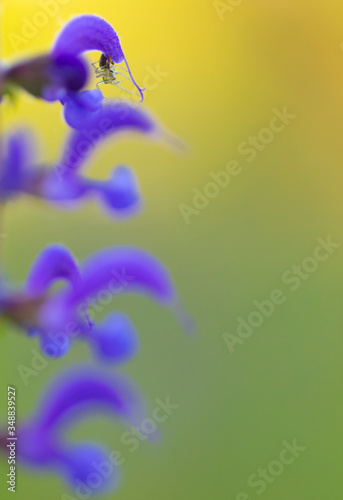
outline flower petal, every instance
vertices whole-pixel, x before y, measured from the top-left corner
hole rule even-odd
[[[48,334],[45,332],[38,332],[39,336],[39,342],[41,350],[44,356],[51,359],[57,359],[62,357],[66,355],[69,351],[71,347],[71,340],[66,334],[59,335],[55,331],[55,333],[51,332]]]
[[[58,178],[62,181],[66,176],[74,174],[81,169],[98,144],[108,137],[122,131],[136,131],[145,134],[154,134],[158,129],[157,124],[147,112],[122,102],[116,103],[104,104],[99,112],[89,113],[87,119],[83,121],[81,130],[75,130],[70,134],[64,149],[61,161],[55,165],[55,171]]]
[[[41,97],[51,101],[63,98],[64,95],[70,91],[75,92],[79,90],[85,85],[88,74],[85,64],[78,58],[70,54],[63,54],[53,57],[49,55],[45,55],[23,61],[9,68],[5,75],[5,81],[19,86],[35,97]]]
[[[80,322],[80,308],[84,308],[87,300],[101,292],[108,294],[136,293],[145,294],[164,305],[171,308],[175,317],[185,331],[189,333],[193,332],[195,328],[194,322],[188,314],[176,292],[169,274],[164,266],[148,252],[132,247],[111,247],[98,252],[87,260],[81,267],[81,279],[78,285],[72,290],[58,292],[41,307],[39,320],[43,329],[56,331],[60,328],[64,328],[67,322],[72,321]]]
[[[102,18],[94,15],[82,15],[74,18],[66,24],[58,36],[53,49],[53,54],[57,55],[66,54],[78,55],[86,51],[93,50],[97,50],[101,52],[109,59],[118,64],[124,62],[128,70],[129,75],[141,96],[141,100],[143,100],[143,89],[138,86],[134,79],[122,49],[119,38],[117,34],[109,23]]]
[[[69,443],[64,433],[70,426],[77,423],[87,417],[96,416],[99,412],[112,415],[123,422],[139,426],[145,417],[141,395],[128,379],[121,375],[106,372],[89,367],[77,367],[65,371],[51,382],[46,389],[33,415],[27,420],[19,424],[18,431],[18,437],[20,444],[18,451],[18,458],[26,466],[34,470],[40,469],[53,471],[61,475],[74,488],[78,487],[81,482],[86,482],[92,472],[97,472],[96,466],[100,467],[110,455],[110,451],[94,443]],[[103,493],[116,486],[118,479],[118,468],[111,468],[104,481],[90,493]],[[158,432],[155,432],[147,438],[153,439]]]
[[[42,397],[33,417],[29,421],[31,426],[40,430],[42,434],[62,431],[84,417],[99,413],[107,413],[114,416],[124,423],[129,422],[134,425],[140,422],[144,415],[142,398],[137,390],[127,378],[122,375],[105,372],[89,366],[70,368],[66,370],[50,383]],[[56,439],[60,439],[56,434]]]
[[[157,259],[147,252],[133,247],[111,247],[100,251],[86,260],[81,267],[81,272],[82,278],[79,284],[73,291],[69,292],[69,301],[74,304],[81,303],[89,296],[94,294],[105,288],[114,293],[143,293],[149,295],[154,299],[167,305],[171,305],[177,296],[170,276],[166,269]]]
[[[136,177],[133,171],[127,166],[118,166],[113,171],[109,179],[104,181],[91,179],[76,175],[71,175],[66,178],[63,183],[58,180],[54,171],[46,175],[45,179],[41,187],[41,194],[43,198],[62,207],[66,207],[71,208],[77,206],[81,200],[91,196],[95,196],[100,198],[108,212],[112,216],[123,217],[135,215],[140,207],[141,197]]]
[[[84,127],[85,120],[87,120],[93,114],[101,109],[103,98],[103,96],[99,89],[94,90],[87,90],[76,93],[69,93],[64,100],[64,117],[68,125],[74,128],[79,129]]]
[[[115,63],[123,62],[124,56],[118,36],[110,24],[100,17],[93,15],[80,15],[69,21],[63,28],[59,34],[54,44],[53,50],[53,54],[57,55],[66,54],[78,55],[86,51],[93,50],[97,50],[112,58]]]
[[[87,337],[93,348],[95,354],[101,361],[120,363],[125,362],[132,358],[137,353],[139,346],[139,338],[135,329],[130,319],[124,313],[116,312],[107,316],[103,324],[96,326],[89,333]]]
[[[56,280],[63,279],[76,286],[80,278],[80,274],[77,262],[69,250],[60,245],[51,245],[41,251],[32,266],[26,282],[26,293],[32,296],[36,296],[43,295]]]
[[[109,460],[109,451],[100,446],[89,443],[83,443],[78,445],[66,446],[58,453],[58,459],[61,464],[61,472],[72,489],[81,488],[92,496],[109,494],[118,486],[120,475],[118,466],[114,466]],[[95,475],[96,481],[90,481]]]
[[[18,130],[10,135],[7,141],[7,150],[3,159],[1,159],[0,180],[0,197],[5,198],[13,196],[25,188],[26,182],[28,177],[27,172],[27,168],[33,157],[32,144],[32,138],[26,131]]]
[[[139,208],[140,196],[137,179],[133,171],[128,166],[118,166],[113,171],[109,180],[104,182],[98,182],[94,187],[103,200],[106,207],[108,207],[110,211],[117,215],[132,215]]]

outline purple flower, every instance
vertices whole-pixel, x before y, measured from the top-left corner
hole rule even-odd
[[[27,132],[17,131],[9,137],[6,150],[0,158],[0,198],[5,201],[21,194],[28,194],[61,206],[73,206],[77,202],[90,197],[99,198],[108,212],[117,216],[131,215],[136,212],[140,205],[140,197],[138,185],[134,173],[127,166],[118,166],[112,172],[108,180],[102,181],[86,178],[80,175],[80,171],[95,148],[105,139],[110,136],[114,136],[123,131],[136,131],[140,133],[153,135],[158,129],[156,124],[146,111],[123,103],[104,105],[85,120],[82,129],[71,132],[67,139],[61,159],[51,168],[37,166],[32,149],[32,139]]]
[[[88,78],[88,68],[86,62],[80,57],[82,53],[91,50],[97,50],[101,52],[101,60],[106,60],[106,66],[97,70],[99,77],[104,77],[101,83],[111,83],[116,85],[119,83],[116,76],[119,72],[135,86],[143,101],[143,89],[138,86],[133,77],[129,66],[123,52],[118,36],[109,23],[96,15],[81,15],[68,22],[58,35],[51,53],[25,60],[6,68],[0,68],[0,94],[11,92],[13,87],[19,87],[36,97],[50,101],[61,100],[62,102],[75,100],[79,99],[77,93],[86,85]],[[92,100],[89,94],[84,94],[83,98],[84,104],[88,99]],[[116,66],[123,61],[125,68]],[[124,75],[121,71],[127,71],[128,75]]]
[[[81,15],[73,19],[66,25],[57,38],[53,50],[54,55],[68,54],[77,55],[90,50],[99,50],[110,65],[109,71],[114,73],[116,64],[124,62],[129,75],[133,83],[139,92],[141,97],[141,101],[143,101],[143,89],[138,86],[133,77],[127,61],[125,57],[117,34],[109,23],[97,16],[93,15]]]
[[[65,178],[60,176],[64,171],[56,170],[46,176],[42,185],[42,198],[63,208],[70,208],[75,207],[77,202],[88,197],[94,197],[100,200],[106,211],[113,216],[122,217],[135,215],[141,206],[141,198],[136,177],[133,171],[129,167],[121,165],[113,169],[108,180],[103,181],[90,179],[84,177],[76,174]]]
[[[61,476],[75,492],[86,489],[90,490],[94,494],[103,494],[111,491],[117,486],[119,477],[118,460],[116,453],[95,443],[89,442],[73,443],[66,438],[66,432],[80,421],[102,413],[112,417],[125,426],[132,425],[139,427],[145,416],[143,401],[137,389],[123,375],[103,372],[90,367],[78,367],[72,369],[68,369],[48,384],[33,414],[25,421],[18,424],[18,458],[20,463],[34,471],[51,471]],[[100,473],[103,469],[107,469],[104,474]]]
[[[55,165],[56,172],[59,176],[65,178],[65,176],[77,172],[84,164],[86,159],[97,145],[113,134],[117,135],[119,132],[130,131],[136,131],[147,135],[159,137],[160,128],[148,112],[125,103],[112,103],[106,104],[96,111],[88,114],[87,119],[79,118],[79,109],[69,113],[68,103],[65,108],[67,114],[66,119],[74,128],[78,129],[71,133],[63,151],[61,161]]]
[[[86,83],[88,78],[88,70],[86,65],[81,59],[70,54],[61,54],[56,56],[48,55],[44,55],[22,61],[6,69],[2,70],[0,77],[2,81],[2,91],[10,90],[14,87],[20,87],[35,97],[44,99],[48,101],[53,101],[62,99],[69,93],[74,93],[82,89]]]
[[[61,357],[69,350],[73,340],[82,340],[89,343],[95,356],[104,361],[117,363],[126,361],[136,354],[139,346],[139,340],[135,329],[128,317],[119,312],[112,313],[101,323],[95,323],[92,311],[94,304],[108,304],[116,295],[126,293],[137,293],[149,296],[157,302],[174,310],[185,329],[190,329],[191,323],[182,308],[169,274],[163,265],[146,251],[131,247],[112,247],[98,252],[88,259],[79,268],[71,253],[61,245],[51,245],[41,252],[34,263],[23,288],[16,293],[3,286],[0,302],[0,313],[6,316],[31,335],[38,337],[42,352],[49,357]],[[52,285],[62,278],[67,284],[58,291],[50,291]]]

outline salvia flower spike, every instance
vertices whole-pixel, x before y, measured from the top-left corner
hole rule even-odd
[[[52,472],[62,477],[80,499],[79,493],[94,473],[94,464],[109,463],[111,452],[93,441],[76,443],[68,438],[67,431],[86,417],[104,415],[142,431],[145,414],[140,395],[136,388],[122,375],[99,370],[99,364],[115,366],[132,360],[140,348],[140,338],[129,316],[117,310],[115,303],[118,295],[135,293],[148,297],[158,304],[169,308],[184,329],[190,333],[194,327],[179,298],[170,275],[162,263],[148,252],[135,247],[123,246],[109,247],[96,252],[80,264],[64,245],[54,244],[46,247],[36,257],[22,286],[13,286],[0,272],[0,316],[38,343],[44,358],[59,358],[65,355],[76,341],[87,342],[98,366],[76,367],[62,371],[46,388],[31,416],[18,422],[18,463],[38,472]],[[141,197],[134,172],[126,165],[110,166],[111,172],[107,180],[94,179],[83,176],[91,154],[108,138],[116,138],[121,132],[132,131],[176,145],[176,141],[145,110],[121,100],[107,103],[99,89],[86,90],[89,66],[81,54],[93,49],[100,52],[99,61],[93,64],[98,81],[98,87],[102,84],[113,84],[120,87],[118,78],[132,81],[143,101],[143,91],[133,78],[117,34],[105,20],[93,15],[82,15],[71,20],[60,32],[51,51],[7,66],[0,64],[0,101],[4,94],[13,95],[17,87],[47,102],[60,101],[63,106],[63,119],[72,128],[56,162],[49,165],[37,163],[32,135],[27,130],[16,130],[6,137],[0,150],[0,202],[4,204],[22,195],[39,198],[59,207],[69,208],[92,196],[100,200],[108,213],[117,216],[132,215],[141,205]],[[91,494],[107,494],[118,485],[119,469],[113,460],[111,471],[98,486],[92,488]],[[18,370],[25,384],[33,371],[19,364]],[[102,318],[97,317],[99,304],[114,307]],[[0,447],[7,452],[8,440],[6,433],[0,435]],[[159,435],[155,428],[144,437],[153,440]]]

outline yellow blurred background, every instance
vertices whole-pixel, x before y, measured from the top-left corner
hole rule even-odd
[[[142,338],[141,354],[124,369],[138,384],[153,408],[155,398],[170,398],[180,407],[160,428],[163,439],[156,447],[143,443],[135,453],[128,453],[123,468],[124,479],[120,490],[107,498],[130,499],[231,500],[308,500],[342,500],[342,394],[343,204],[342,199],[343,115],[343,4],[338,1],[283,0],[163,1],[147,0],[118,2],[78,0],[55,1],[57,12],[16,50],[10,33],[21,36],[24,24],[36,18],[45,1],[2,0],[2,57],[6,63],[48,50],[61,26],[75,15],[92,12],[108,20],[120,36],[123,48],[137,82],[152,81],[143,105],[148,107],[164,124],[188,145],[187,153],[179,154],[136,136],[108,143],[94,154],[87,171],[91,177],[105,178],[114,164],[129,164],[137,173],[146,205],[139,217],[124,222],[110,219],[93,203],[72,212],[61,211],[28,197],[9,204],[6,210],[1,245],[2,267],[15,284],[23,281],[36,254],[49,243],[62,242],[81,260],[106,245],[131,244],[148,249],[165,262],[189,311],[198,325],[197,337],[186,339],[167,311],[140,297],[125,297],[115,306],[131,314]],[[75,345],[66,358],[52,363],[25,387],[17,369],[19,364],[30,366],[34,341],[7,326],[1,343],[2,403],[5,412],[5,386],[17,385],[19,415],[24,418],[32,409],[48,379],[63,367],[91,357],[86,346]],[[14,106],[4,103],[1,108],[4,131],[25,125],[37,135],[39,162],[53,162],[58,156],[68,131],[58,103],[49,104],[22,94]],[[18,474],[17,499],[61,499],[69,492],[58,477],[29,473],[22,468]],[[238,317],[246,318],[278,288],[287,298],[250,336],[229,349],[229,335],[237,335]],[[292,291],[283,274],[313,255],[318,239],[330,236],[340,246]],[[251,476],[277,460],[286,442],[295,440],[306,449],[261,491],[251,485]],[[82,424],[74,433],[75,438],[94,437],[116,450],[121,430],[114,422],[99,420]],[[228,186],[217,189],[203,201],[203,208],[192,204],[197,193],[211,192],[208,183],[232,161],[237,166]],[[285,109],[293,116],[281,131],[270,133],[272,118]],[[247,143],[255,137],[264,139],[247,154]],[[8,466],[2,461],[0,490],[5,492],[4,476]],[[185,204],[194,212],[184,218]],[[96,54],[90,54],[89,61],[97,60]]]

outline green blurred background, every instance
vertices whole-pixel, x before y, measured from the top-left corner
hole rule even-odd
[[[342,458],[342,350],[343,246],[337,249],[293,292],[282,280],[283,273],[313,254],[318,236],[343,244],[342,160],[343,156],[343,4],[338,1],[289,0],[195,1],[128,0],[121,2],[74,0],[58,4],[58,12],[16,51],[10,41],[9,33],[22,34],[24,17],[31,20],[43,5],[36,1],[2,0],[2,56],[7,61],[48,50],[58,30],[75,14],[94,13],[106,18],[118,33],[138,83],[159,66],[164,75],[153,89],[147,91],[144,105],[151,109],[165,125],[188,144],[188,152],[180,155],[134,135],[101,148],[90,160],[88,175],[105,178],[113,165],[127,163],[137,172],[146,205],[139,217],[123,222],[108,218],[94,203],[72,212],[61,211],[25,197],[6,208],[1,245],[2,267],[16,284],[23,281],[36,254],[48,243],[60,242],[69,247],[80,260],[102,247],[125,243],[149,249],[169,267],[187,308],[198,324],[197,337],[185,338],[169,312],[140,297],[119,298],[115,307],[130,313],[143,340],[140,355],[125,368],[142,390],[153,410],[155,398],[169,398],[180,407],[159,428],[164,439],[156,446],[144,443],[132,454],[120,442],[121,428],[107,418],[85,422],[72,433],[75,438],[93,437],[124,454],[122,486],[110,499],[246,500],[260,497],[266,500],[339,500],[343,499]],[[7,384],[17,386],[19,417],[25,417],[33,409],[43,387],[53,374],[79,360],[90,360],[88,348],[77,343],[65,359],[50,364],[25,386],[18,372],[18,364],[30,366],[34,341],[2,324],[5,331],[1,341],[2,407],[4,416]],[[15,106],[3,105],[1,110],[5,130],[24,124],[33,129],[39,142],[39,159],[44,162],[56,160],[67,132],[58,103],[49,105],[22,94]],[[274,289],[281,289],[288,299],[231,353],[222,335],[236,333],[238,317],[246,318],[256,308],[252,302],[266,300]],[[242,171],[186,224],[179,204],[193,205],[194,189],[202,191],[211,179],[209,172],[223,170],[230,160],[237,160]],[[32,474],[20,468],[17,478],[17,499],[61,499],[68,491],[58,477]],[[261,495],[247,483],[249,477],[278,458],[284,442],[296,440],[307,449],[272,482]],[[238,149],[242,142],[267,127],[277,107],[297,116],[250,162]],[[7,463],[1,462],[1,491],[6,493]]]

